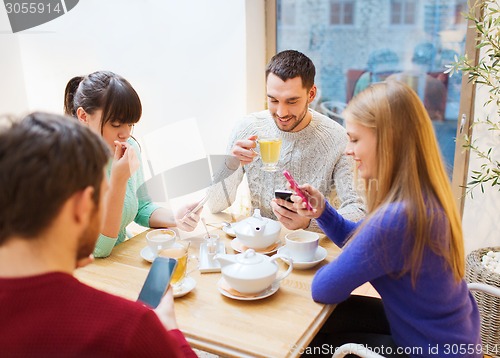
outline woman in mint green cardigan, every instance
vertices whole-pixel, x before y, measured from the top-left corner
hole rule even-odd
[[[152,203],[145,189],[143,173],[140,157],[140,151],[137,143],[131,135],[134,124],[138,122],[142,114],[142,106],[138,95],[128,81],[120,76],[108,71],[98,71],[83,77],[74,77],[68,83],[65,90],[65,113],[76,118],[102,136],[114,154],[106,169],[109,180],[109,189],[106,200],[102,231],[97,241],[94,253],[94,257],[105,257],[109,256],[114,246],[124,241],[126,237],[126,226],[133,221],[145,227],[169,227],[176,226],[185,231],[192,231],[198,223],[200,209],[195,213],[185,215],[196,203],[181,208],[174,217],[173,213]]]

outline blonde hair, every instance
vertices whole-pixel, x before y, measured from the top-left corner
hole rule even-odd
[[[365,220],[365,224],[390,203],[403,203],[407,218],[407,235],[415,238],[409,249],[401,275],[410,272],[414,286],[421,266],[424,250],[427,246],[437,255],[442,256],[458,282],[463,278],[465,269],[463,239],[460,218],[453,197],[448,177],[443,164],[431,121],[422,103],[415,92],[405,84],[395,81],[388,81],[372,85],[356,96],[349,104],[344,113],[346,120],[374,129],[377,138],[376,151],[376,186],[365,180],[367,206],[369,214]],[[433,230],[440,225],[447,226],[444,231],[439,230],[439,240],[433,240]],[[352,238],[360,231],[361,226]]]

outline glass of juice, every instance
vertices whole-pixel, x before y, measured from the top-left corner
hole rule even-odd
[[[260,155],[263,165],[261,169],[265,171],[273,172],[278,170],[278,164],[279,160],[282,141],[279,137],[263,137],[258,139],[258,143],[260,148]]]

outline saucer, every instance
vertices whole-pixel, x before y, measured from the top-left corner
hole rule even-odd
[[[307,262],[305,262],[293,261],[293,269],[306,269],[314,267],[316,265],[322,261],[327,257],[327,251],[324,247],[318,246],[313,261]],[[286,256],[290,256],[289,255],[286,245],[278,249],[278,254],[282,254]]]
[[[145,260],[151,263],[152,263],[155,258],[154,255],[149,246],[145,246],[140,252],[141,257]]]
[[[236,295],[232,294],[222,287],[225,283],[225,281],[222,277],[217,283],[217,287],[220,293],[225,296],[232,299],[238,300],[249,301],[262,299],[270,296],[277,292],[279,288],[279,283],[276,283],[270,286],[269,288],[254,296],[250,296]]]
[[[236,238],[236,233],[234,232],[234,228],[230,227],[229,227],[226,225],[225,224],[222,228],[222,231],[228,235],[229,236],[234,238],[235,236]]]
[[[277,241],[272,245],[267,248],[261,249],[254,249],[256,253],[266,254],[264,255],[270,254],[276,252],[281,245],[281,241]],[[240,253],[244,251],[244,249],[243,251],[244,246],[239,238],[236,237],[236,238],[231,241],[231,246],[235,251]]]
[[[196,285],[196,281],[191,277],[190,276],[186,276],[182,285],[180,289],[181,290],[174,290],[173,294],[174,298],[182,297],[190,292],[194,289]]]

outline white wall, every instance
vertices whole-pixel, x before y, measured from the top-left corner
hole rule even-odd
[[[0,11],[0,114],[12,114],[17,115],[26,111],[28,106],[26,91],[24,81],[24,77],[21,59],[19,40],[17,36],[12,34],[8,20],[7,15],[5,11]]]
[[[21,108],[62,112],[64,86],[71,77],[102,69],[111,70],[127,78],[138,92],[143,103],[143,116],[134,133],[139,138],[168,124],[194,117],[197,121],[207,153],[224,153],[228,136],[234,120],[263,104],[265,96],[264,77],[265,55],[264,26],[264,0],[191,0],[187,1],[167,0],[84,0],[68,13],[50,22],[19,34],[0,34],[14,51],[17,40],[20,47],[20,57],[9,57],[2,69],[10,74],[10,82],[18,85],[10,90],[15,98],[22,98],[24,82],[27,101],[16,104],[10,100],[0,102],[2,111],[17,111]],[[2,93],[7,90],[2,77]],[[257,27],[247,26],[252,22]]]

